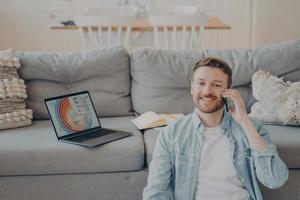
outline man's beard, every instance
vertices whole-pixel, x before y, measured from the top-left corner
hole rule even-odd
[[[220,99],[217,98],[217,97],[210,95],[206,96],[204,96],[199,98],[198,102],[197,103],[198,106],[197,107],[201,112],[206,113],[213,113],[222,109],[223,109],[224,105],[224,102],[222,98]],[[205,106],[207,105],[202,105],[200,101],[202,101],[202,98],[213,98],[214,100],[214,102],[211,102],[209,105]]]

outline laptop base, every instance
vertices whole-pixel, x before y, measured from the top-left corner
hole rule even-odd
[[[88,140],[80,142],[76,142],[71,140],[62,139],[58,140],[65,143],[74,144],[86,147],[93,147],[101,145],[107,143],[123,138],[133,135],[131,133],[123,132],[113,132],[113,133],[103,136]]]

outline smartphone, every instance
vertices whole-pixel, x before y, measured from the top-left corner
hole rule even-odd
[[[234,103],[230,98],[224,97],[223,96],[223,100],[225,104],[225,108],[227,112],[228,112],[230,108],[234,109]]]

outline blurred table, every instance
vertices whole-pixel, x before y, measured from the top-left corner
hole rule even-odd
[[[206,25],[205,26],[205,30],[230,30],[231,28],[230,26],[226,24],[221,20],[217,17],[209,17],[209,19]],[[132,26],[132,31],[135,32],[144,32],[151,31],[154,29],[153,28],[147,19],[137,19],[135,23]],[[55,30],[77,30],[80,28],[77,26],[71,25],[65,26],[61,24],[58,24],[54,25],[50,25],[50,29]],[[116,32],[117,28],[116,28],[111,29]],[[200,27],[201,26],[196,26],[196,29],[199,29]],[[180,26],[177,26],[178,29],[180,29]],[[97,29],[99,28],[95,27],[93,28]],[[170,27],[171,29],[171,24]],[[192,27],[187,27],[190,28]]]

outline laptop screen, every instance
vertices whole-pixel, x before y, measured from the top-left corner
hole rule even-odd
[[[99,127],[100,125],[91,100],[89,94],[87,92],[74,95],[55,98],[46,101],[46,104],[55,129],[58,137],[60,137],[75,133],[89,129]]]

